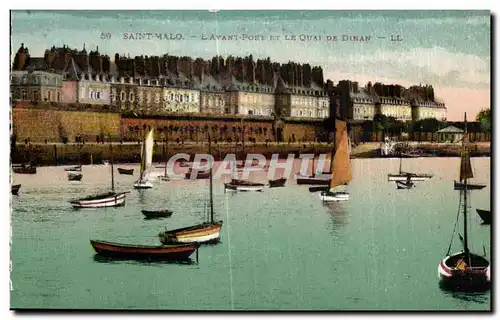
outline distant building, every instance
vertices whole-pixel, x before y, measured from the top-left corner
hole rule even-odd
[[[446,113],[446,108],[444,104],[445,103],[441,103],[432,101],[416,101],[412,103],[412,120],[416,121],[428,118],[434,118],[440,121],[446,121],[447,118]]]
[[[447,127],[437,131],[437,141],[440,142],[449,142],[451,143],[458,142],[462,139],[464,134],[464,130],[461,129],[451,125]]]
[[[62,102],[62,89],[63,77],[62,75],[41,71],[11,71],[11,91],[13,100],[47,102]]]

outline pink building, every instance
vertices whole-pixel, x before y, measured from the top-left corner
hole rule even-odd
[[[65,103],[76,103],[77,101],[77,81],[71,81],[67,80],[69,81],[63,81],[62,88],[62,102]]]

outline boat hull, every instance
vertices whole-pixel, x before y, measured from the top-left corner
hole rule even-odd
[[[17,195],[20,189],[21,185],[22,184],[18,184],[16,185],[12,185],[11,188],[11,194],[13,195]]]
[[[173,213],[172,211],[168,210],[161,210],[157,211],[147,210],[143,210],[141,211],[146,218],[157,218],[170,217]]]
[[[37,172],[37,168],[35,167],[15,167],[14,169],[13,167],[13,172],[19,174],[36,174]]]
[[[111,207],[115,207],[119,206],[124,205],[125,201],[126,193],[125,192],[121,193],[108,194],[110,195],[108,196],[96,199],[83,199],[75,200],[70,202],[74,208],[94,208]],[[98,195],[94,197],[99,197]]]
[[[299,185],[329,185],[331,180],[332,176],[331,174],[326,174],[309,176],[298,174],[296,176],[296,183]]]
[[[409,184],[407,181],[396,181],[397,189],[410,189],[414,187],[415,185],[410,180]]]
[[[188,259],[190,255],[196,251],[198,247],[197,245],[180,245],[144,246],[124,244],[93,240],[90,240],[92,246],[97,253],[102,256],[125,259],[132,259],[163,260],[184,260]]]
[[[309,187],[309,192],[313,193],[316,192],[324,191],[326,192],[330,190],[330,186],[318,186],[316,187]]]
[[[83,177],[83,174],[79,173],[70,173],[72,172],[68,173],[68,180],[71,181],[81,181]]]
[[[80,171],[78,172],[82,171],[82,166],[75,166],[73,167],[65,168],[65,171]]]
[[[200,171],[193,173],[192,172],[190,169],[185,175],[185,179],[191,180],[192,179],[209,179],[210,175],[210,172],[204,171]]]
[[[459,252],[446,257],[438,264],[438,276],[441,286],[447,289],[456,290],[472,290],[476,289],[480,290],[489,288],[491,284],[490,265],[486,259],[478,255],[471,253],[472,264],[472,268],[467,267],[463,270],[459,270],[452,265],[459,259],[465,257],[465,252]]]
[[[432,178],[432,175],[422,174],[410,174],[410,181],[426,181]],[[389,174],[388,177],[388,181],[407,181],[408,179],[408,174]]]
[[[281,179],[273,180],[269,180],[269,187],[271,188],[280,187],[284,187],[287,180],[288,179],[283,178]]]
[[[141,181],[143,182],[138,182],[134,183],[133,187],[136,189],[149,189],[153,188],[153,186],[151,182],[147,181]]]
[[[222,221],[215,223],[208,223],[180,229],[162,232],[159,235],[160,242],[164,244],[193,243],[206,243],[218,241],[220,237],[220,231],[222,227]]]
[[[326,191],[328,192],[322,191],[320,194],[320,199],[324,202],[331,202],[348,201],[350,197],[349,193],[343,192],[332,192]]]
[[[254,184],[256,185],[251,184],[247,185],[241,184],[225,183],[225,189],[228,190],[233,191],[252,192],[263,191],[265,185],[261,184]]]
[[[486,210],[476,209],[476,211],[483,221],[484,224],[491,224],[492,218],[492,216],[491,211]]]
[[[486,185],[474,184],[468,184],[467,187],[468,190],[480,190],[486,187]],[[465,184],[461,182],[454,181],[454,190],[465,190]]]
[[[120,174],[127,175],[133,175],[134,171],[134,169],[127,169],[119,168],[117,169]]]

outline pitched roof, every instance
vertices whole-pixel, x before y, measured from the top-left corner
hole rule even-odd
[[[449,126],[437,131],[437,133],[462,133],[465,131],[452,125],[451,125]]]

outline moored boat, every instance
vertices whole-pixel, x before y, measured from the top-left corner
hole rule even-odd
[[[223,221],[215,221],[214,218],[213,193],[213,183],[212,170],[209,170],[209,214],[208,221],[195,225],[162,232],[158,234],[160,241],[164,244],[187,243],[215,243],[219,241],[221,228],[222,228]],[[209,154],[211,154],[211,139],[209,134]],[[211,168],[212,166],[211,160],[209,164]]]
[[[416,185],[410,180],[406,181],[395,181],[396,185],[397,185],[397,189],[410,189],[414,187]]]
[[[70,203],[74,208],[91,208],[112,207],[121,206],[125,204],[125,197],[128,192],[115,192],[114,183],[114,169],[113,162],[111,159],[111,191],[106,192],[88,196],[80,199],[71,200]],[[110,144],[110,152],[111,156],[113,155],[112,144]]]
[[[93,195],[87,197],[74,200],[70,201],[70,202],[74,208],[93,208],[110,207],[114,207],[124,205],[127,192],[118,192],[110,191],[110,192]]]
[[[141,161],[140,174],[139,179],[132,185],[136,189],[148,189],[153,188],[152,182],[148,181],[147,174],[152,166],[153,151],[154,143],[153,134],[154,128],[151,128],[149,132],[145,138],[141,150]]]
[[[486,185],[478,184],[468,184],[467,187],[468,190],[480,190],[486,187]],[[460,182],[454,181],[454,190],[465,190],[465,184],[462,182]]]
[[[186,171],[185,178],[186,179],[190,179],[188,180],[195,179],[209,179],[211,170],[210,169],[206,170],[198,170],[191,168],[190,167],[187,173]]]
[[[271,188],[280,187],[284,187],[287,180],[286,178],[279,178],[281,179],[269,180],[269,187]]]
[[[412,181],[426,181],[432,178],[433,176],[432,174],[428,174],[410,173],[402,172],[398,174],[388,174],[388,181],[406,181],[409,179]]]
[[[325,192],[330,190],[330,186],[328,185],[326,186],[317,186],[309,187],[309,192],[316,192],[325,191]]]
[[[468,179],[474,178],[468,148],[467,118],[465,113],[464,121],[465,125],[464,134],[462,140],[462,150],[460,166],[460,179],[464,184],[464,190],[460,191],[459,209],[461,206],[463,219],[463,237],[459,234],[463,249],[459,252],[450,255],[451,246],[453,239],[452,238],[445,258],[441,260],[438,266],[438,277],[440,281],[440,286],[448,290],[461,291],[480,291],[489,290],[491,284],[490,267],[489,261],[485,258],[486,252],[481,256],[470,251],[468,239],[468,221],[467,217],[468,211]],[[460,209],[458,213],[460,216]],[[455,234],[455,227],[453,231]]]
[[[230,182],[226,183],[224,183],[225,187],[226,190],[237,191],[261,191],[263,190],[265,185],[261,183],[257,183],[244,180],[234,179],[233,178]]]
[[[81,181],[82,177],[83,179],[83,174],[79,172],[68,172],[68,180],[71,181]]]
[[[13,165],[12,168],[13,172],[19,174],[36,174],[37,172],[37,167],[32,164],[22,164],[20,165]]]
[[[157,218],[170,217],[173,213],[174,212],[166,209],[164,210],[143,210],[141,211],[146,218]]]
[[[492,215],[490,210],[488,210],[476,209],[476,211],[483,221],[483,223],[488,225],[491,224],[492,219]]]
[[[119,173],[125,175],[133,175],[134,171],[134,169],[127,169],[121,168],[117,168],[118,172]]]
[[[63,169],[66,171],[82,171],[82,165],[79,165],[70,167]]]
[[[335,136],[334,155],[332,163],[332,168],[333,176],[330,183],[330,190],[320,192],[320,199],[324,202],[332,202],[345,201],[349,200],[350,196],[348,192],[337,190],[338,187],[347,185],[352,179],[352,170],[350,156],[349,139],[347,133],[347,122],[336,119],[335,122]]]
[[[297,174],[296,175],[296,183],[299,185],[329,185],[331,181],[332,175],[333,174],[325,173],[321,174],[305,175],[299,173]]]
[[[11,194],[13,195],[17,195],[20,189],[21,185],[22,184],[15,184],[17,185],[12,185],[11,188]]]
[[[125,259],[136,259],[159,260],[170,260],[174,261],[179,260],[185,260],[198,249],[198,245],[194,244],[184,245],[186,244],[153,246],[145,245],[141,245],[123,244],[105,241],[90,240],[91,245],[99,255],[104,256]]]

